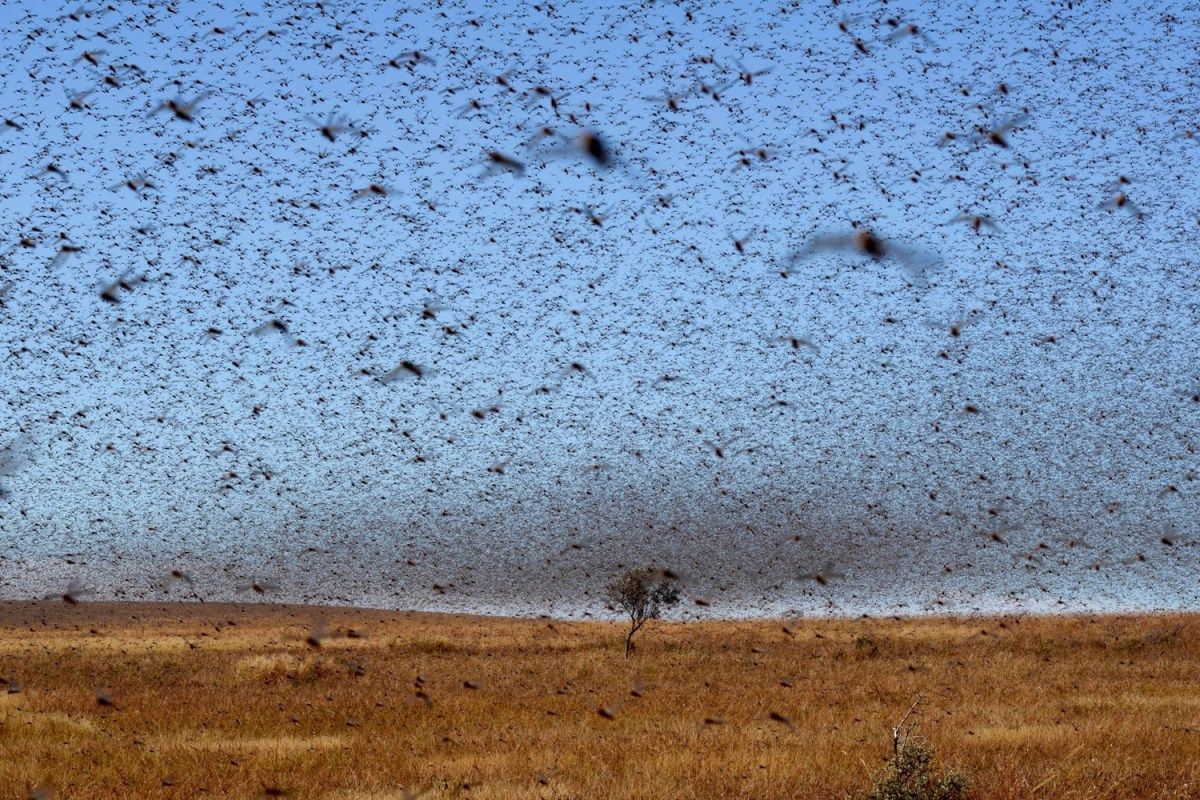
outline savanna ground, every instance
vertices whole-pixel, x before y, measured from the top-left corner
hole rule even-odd
[[[557,798],[846,798],[864,790],[890,750],[891,727],[920,695],[918,734],[937,750],[937,763],[970,775],[976,798],[1200,798],[1200,617],[1176,616],[651,623],[630,660],[622,657],[622,630],[615,624],[481,618],[281,606],[1,603],[0,613],[0,689],[0,796],[69,798],[204,797],[405,798]],[[329,634],[316,649],[304,641],[322,624]]]

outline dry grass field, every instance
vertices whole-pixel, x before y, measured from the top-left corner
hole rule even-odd
[[[94,799],[282,796],[358,800],[410,797],[509,800],[516,798],[847,798],[866,790],[890,749],[890,726],[922,695],[919,733],[937,750],[937,763],[969,775],[977,798],[1200,798],[1200,617],[1181,616],[766,622],[651,623],[632,659],[623,658],[618,625],[463,617],[279,606],[0,603],[0,703],[0,796]],[[321,625],[328,634],[315,648],[304,641]]]

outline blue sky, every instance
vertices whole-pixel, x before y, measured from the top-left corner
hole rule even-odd
[[[5,243],[0,251],[6,447],[0,478],[0,595],[41,595],[72,578],[120,596],[161,596],[164,572],[182,564],[214,596],[230,596],[253,575],[278,579],[280,596],[426,607],[592,610],[603,575],[640,560],[671,565],[723,613],[866,608],[1078,607],[1193,604],[1197,507],[1197,194],[1196,15],[1183,6],[977,4],[965,10],[914,4],[529,5],[156,7],[122,3],[103,15],[18,2],[0,9],[8,75],[0,94]],[[836,249],[793,260],[816,236],[848,234],[856,224],[942,267],[914,285],[903,261]],[[601,167],[576,146],[591,131],[614,156]],[[200,98],[190,122],[157,106]],[[488,168],[490,151],[522,162],[521,173]],[[846,577],[823,586],[809,578],[830,561]],[[1017,119],[1004,147],[976,138]],[[988,217],[978,233],[956,216]],[[331,141],[318,129],[347,120]],[[888,39],[909,23],[923,34]]]

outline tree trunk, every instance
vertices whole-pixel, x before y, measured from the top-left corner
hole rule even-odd
[[[625,657],[628,658],[634,649],[633,639],[634,635],[638,632],[644,623],[644,620],[631,619],[631,627],[626,637],[625,644]]]

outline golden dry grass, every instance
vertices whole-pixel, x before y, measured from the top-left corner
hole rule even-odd
[[[786,631],[779,621],[651,624],[633,658],[624,659],[617,625],[406,614],[360,610],[257,606],[0,603],[0,677],[23,684],[20,692],[0,695],[0,796],[22,797],[29,787],[43,785],[72,800],[148,797],[261,797],[271,788],[293,797],[381,800],[427,790],[426,798],[566,798],[844,798],[864,789],[889,749],[889,728],[919,694],[925,697],[920,731],[937,750],[939,762],[971,775],[978,798],[1200,798],[1200,616],[1066,618],[804,621]],[[303,640],[322,620],[335,635],[314,651]],[[95,689],[110,692],[116,708],[98,705]],[[795,729],[770,719],[772,712],[788,717]]]

